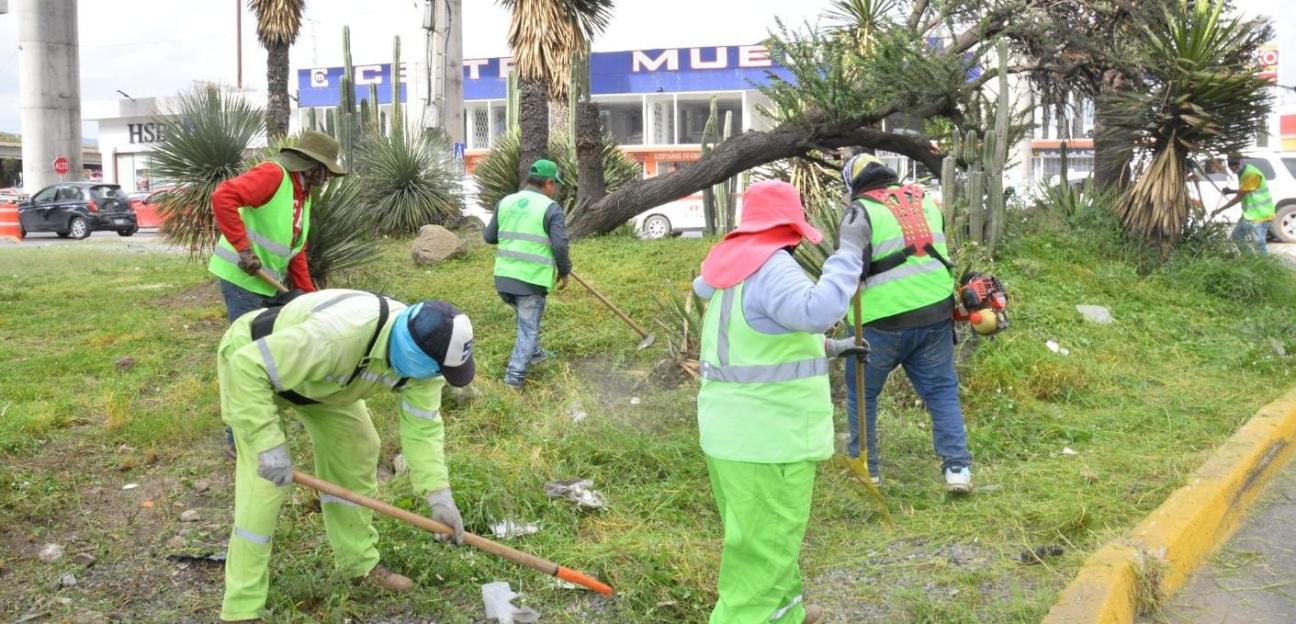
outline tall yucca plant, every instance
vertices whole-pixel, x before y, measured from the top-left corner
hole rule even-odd
[[[436,133],[395,133],[390,136],[375,136],[367,142],[358,158],[358,167],[361,184],[361,197],[371,213],[371,224],[376,233],[394,236],[414,235],[422,225],[453,223],[462,215],[463,200],[460,180],[451,161],[452,150],[444,137]]]
[[[262,110],[236,94],[213,86],[204,86],[179,96],[167,111],[167,132],[150,157],[155,176],[175,188],[161,197],[159,210],[164,220],[162,231],[167,240],[202,255],[211,249],[219,234],[212,215],[211,195],[219,183],[242,172],[245,154],[251,142],[262,133],[264,118]]]
[[[1137,155],[1145,165],[1141,177],[1116,203],[1115,210],[1128,235],[1159,244],[1164,251],[1178,242],[1187,222],[1190,199],[1185,175],[1193,153],[1241,150],[1261,128],[1271,102],[1266,81],[1258,77],[1252,60],[1256,47],[1271,37],[1272,30],[1263,20],[1245,20],[1227,13],[1226,0],[1180,0],[1161,14],[1148,17],[1134,42],[1138,64],[1143,68],[1146,85],[1109,98],[1113,114],[1109,136],[1133,136],[1133,142],[1126,140],[1123,156]]]
[[[256,17],[258,39],[267,52],[267,67],[266,71],[268,98],[266,113],[267,134],[274,140],[288,135],[290,108],[288,91],[289,49],[298,37],[306,0],[249,0],[249,5]]]

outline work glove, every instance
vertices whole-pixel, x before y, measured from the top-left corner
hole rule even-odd
[[[250,275],[255,275],[257,271],[261,269],[262,265],[259,259],[250,246],[238,252],[239,259],[238,264],[239,268]]]
[[[856,345],[853,338],[844,338],[840,339],[826,339],[825,346],[828,357],[834,358],[854,356],[857,362],[862,364],[867,362],[867,357],[870,351],[870,347],[867,341],[863,341],[862,345]]]
[[[871,230],[863,208],[857,204],[851,203],[844,208],[843,217],[838,230],[839,239],[838,250],[845,250],[862,258],[865,246],[870,242]]]
[[[451,489],[447,487],[439,490],[428,492],[425,497],[432,511],[431,518],[453,528],[453,535],[440,534],[434,535],[435,539],[443,542],[450,541],[457,546],[463,544],[464,529],[463,520],[453,498]]]
[[[293,464],[285,443],[258,454],[258,475],[281,487],[291,483]]]

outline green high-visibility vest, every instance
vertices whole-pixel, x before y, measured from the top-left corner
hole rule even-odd
[[[1267,180],[1261,171],[1253,165],[1248,163],[1244,167],[1242,173],[1239,177],[1239,185],[1243,177],[1253,174],[1260,179],[1260,187],[1244,196],[1242,202],[1243,216],[1247,221],[1258,222],[1270,221],[1275,217],[1276,211],[1275,205],[1268,188]]]
[[[861,296],[862,322],[867,323],[924,307],[951,297],[954,291],[954,280],[947,266],[930,254],[909,256],[904,263],[884,272],[869,276],[865,279]],[[872,249],[870,262],[874,263],[905,248],[904,235],[900,223],[886,206],[869,198],[858,198],[858,202],[867,212],[872,230]],[[943,218],[939,207],[929,198],[922,199],[923,212],[933,237],[932,246],[942,257],[949,258],[943,227]],[[848,322],[854,323],[853,306],[848,316]]]
[[[282,283],[286,282],[287,269],[292,258],[302,251],[309,233],[311,200],[307,197],[302,208],[300,235],[294,244],[293,235],[294,199],[291,173],[276,163],[283,172],[283,178],[275,194],[265,204],[255,207],[242,206],[238,211],[244,224],[250,246],[266,271]],[[258,277],[249,275],[238,267],[238,253],[222,233],[209,262],[208,270],[218,277],[251,292],[267,296],[274,296],[275,288]]]
[[[541,193],[527,189],[508,196],[501,200],[497,209],[498,239],[494,271],[494,276],[512,278],[524,282],[551,289],[554,283],[555,259],[544,224],[546,211],[554,201]]]
[[[725,460],[761,463],[783,463],[824,460],[832,456],[834,440],[828,370],[823,334],[796,332],[772,335],[757,331],[747,323],[743,310],[743,283],[716,292],[707,307],[702,328],[700,358],[702,380],[697,402],[701,447],[708,456]]]

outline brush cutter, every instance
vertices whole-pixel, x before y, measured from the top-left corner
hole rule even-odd
[[[868,453],[864,390],[864,363],[857,361],[854,370],[856,393],[856,408],[854,416],[860,440],[858,457],[845,456],[844,460],[848,468],[864,485],[866,490],[876,501],[886,523],[891,521],[885,498],[878,487],[872,480],[868,467]],[[864,346],[861,306],[861,291],[857,290],[852,302],[854,313],[854,337],[856,346]]]
[[[634,321],[625,313],[616,306],[605,296],[597,290],[588,282],[573,272],[568,274],[573,278],[604,304],[621,319],[637,332],[642,338],[636,349],[642,350],[647,348],[655,342],[655,336],[648,332]]]
[[[512,562],[608,596],[615,592],[612,587],[584,573],[503,545],[469,532],[464,532],[464,543]],[[409,523],[428,532],[443,534],[454,533],[452,528],[440,522],[357,493],[298,470],[293,470],[293,481],[306,487],[353,503],[383,514]]]

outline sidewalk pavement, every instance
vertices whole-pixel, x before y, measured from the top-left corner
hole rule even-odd
[[[1296,461],[1276,476],[1232,539],[1163,606],[1161,613],[1140,619],[1139,624],[1288,624],[1296,621],[1296,521]]]

